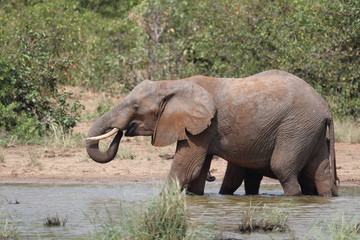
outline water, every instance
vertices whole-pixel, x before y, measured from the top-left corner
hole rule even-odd
[[[140,183],[123,183],[119,184],[0,184],[0,210],[2,221],[10,212],[14,223],[23,239],[87,239],[95,229],[94,219],[98,222],[101,218],[106,217],[106,209],[116,216],[119,211],[120,201],[123,206],[142,206],[160,192],[162,184]],[[276,207],[290,210],[289,224],[292,230],[292,234],[298,237],[305,235],[308,229],[317,221],[324,219],[331,219],[335,213],[342,214],[347,218],[360,215],[360,187],[354,186],[340,186],[340,197],[335,198],[311,197],[299,197],[285,198],[280,185],[261,185],[261,196],[242,196],[245,190],[241,189],[233,196],[222,196],[217,194],[221,183],[208,183],[206,190],[207,196],[187,196],[187,205],[192,219],[197,223],[212,223],[219,232],[223,232],[227,236],[242,239],[271,239],[268,235],[260,234],[242,235],[234,233],[240,224],[242,212],[251,206],[261,208],[265,205],[271,208]],[[44,218],[57,216],[61,219],[67,216],[68,220],[64,227],[44,227]],[[275,235],[275,239],[289,239],[289,234]],[[17,200],[20,204],[8,204]]]

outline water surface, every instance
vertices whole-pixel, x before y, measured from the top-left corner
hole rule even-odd
[[[94,221],[98,223],[101,218],[106,217],[106,209],[116,216],[119,211],[119,205],[134,207],[143,206],[161,191],[161,184],[147,183],[122,183],[120,184],[0,184],[0,210],[3,219],[9,212],[23,239],[88,239],[95,226]],[[347,218],[360,215],[360,187],[352,186],[340,186],[340,197],[334,198],[312,197],[296,197],[288,198],[283,196],[282,188],[278,184],[261,186],[261,196],[243,196],[245,190],[241,189],[233,196],[224,196],[216,194],[220,188],[220,183],[209,183],[206,188],[207,196],[187,196],[187,204],[192,220],[198,223],[212,223],[218,231],[239,239],[272,239],[267,235],[261,234],[241,235],[235,232],[241,220],[243,211],[255,206],[261,208],[265,205],[270,208],[277,207],[287,209],[292,212],[289,218],[289,224],[295,236],[304,236],[307,231],[317,220],[328,219],[333,217],[335,213],[342,214]],[[44,227],[44,218],[57,216],[61,219],[67,216],[68,220],[64,227]],[[289,234],[275,235],[276,239],[289,239]],[[9,204],[17,201],[20,204]]]

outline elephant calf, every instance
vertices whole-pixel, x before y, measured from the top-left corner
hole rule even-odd
[[[261,175],[269,175],[279,180],[286,195],[299,195],[303,193],[306,186],[316,189],[312,192],[322,196],[336,196],[337,192],[334,144],[334,130],[332,117],[326,102],[313,88],[300,78],[282,71],[272,70],[244,78],[217,78],[197,76],[179,80],[151,81],[144,81],[137,86],[117,105],[95,121],[88,134],[86,149],[91,158],[100,163],[110,162],[115,156],[124,130],[126,136],[152,136],[151,144],[155,146],[164,146],[177,142],[177,147],[168,178],[167,185],[177,178],[182,187],[189,186],[189,190],[198,194],[203,194],[204,186],[211,160],[214,154],[230,162],[225,179],[231,180],[245,168]],[[99,140],[116,134],[107,152],[100,152],[98,146]],[[329,134],[330,144],[326,142],[327,130]],[[230,184],[225,183],[224,187],[235,187]]]

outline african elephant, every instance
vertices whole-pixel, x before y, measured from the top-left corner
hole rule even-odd
[[[95,162],[104,163],[111,161],[115,157],[123,131],[126,130],[125,136],[152,136],[151,143],[155,146],[164,146],[178,142],[166,185],[177,179],[182,189],[188,185],[190,190],[198,194],[203,194],[205,181],[210,165],[212,157],[216,155],[228,161],[233,165],[272,175],[281,183],[285,195],[301,195],[300,176],[315,185],[317,194],[323,196],[337,196],[337,189],[334,144],[334,130],[332,117],[326,102],[313,88],[300,78],[282,71],[270,70],[245,78],[216,78],[201,76],[195,76],[179,80],[144,81],[137,86],[117,105],[96,120],[89,131],[85,146],[89,155]],[[107,152],[100,152],[98,146],[99,140],[116,134]],[[326,142],[326,134],[327,128],[330,134],[330,146]]]

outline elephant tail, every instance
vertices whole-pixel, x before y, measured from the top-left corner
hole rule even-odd
[[[336,186],[338,182],[340,185],[340,180],[337,175],[336,168],[335,146],[335,140],[334,127],[334,123],[332,118],[331,117],[327,119],[327,124],[329,127],[329,135],[327,141],[328,141],[328,145],[330,152],[330,162],[332,177],[334,183]]]

